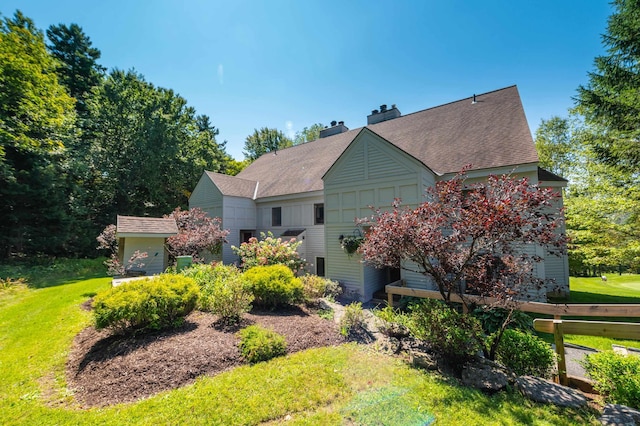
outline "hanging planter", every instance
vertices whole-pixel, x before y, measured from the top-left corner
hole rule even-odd
[[[346,235],[348,236],[340,235],[340,243],[341,247],[346,254],[350,257],[357,251],[364,239],[359,230],[356,229],[352,235]]]

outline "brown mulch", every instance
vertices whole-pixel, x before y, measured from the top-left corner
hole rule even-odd
[[[74,391],[76,399],[84,406],[103,406],[117,403],[134,401],[162,391],[179,387],[192,382],[200,375],[214,375],[242,364],[236,332],[241,328],[251,324],[257,324],[268,327],[285,336],[289,354],[310,348],[342,344],[345,340],[334,322],[323,319],[304,308],[292,308],[284,310],[272,311],[257,311],[244,315],[242,324],[232,327],[216,325],[216,317],[208,313],[195,312],[188,316],[182,327],[167,331],[140,334],[133,336],[112,335],[109,331],[98,331],[91,327],[85,329],[76,336],[67,366],[67,378],[69,385]]]

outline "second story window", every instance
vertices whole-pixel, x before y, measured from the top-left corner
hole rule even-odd
[[[272,226],[282,226],[282,211],[281,207],[273,207],[272,210]]]
[[[314,223],[315,225],[319,225],[324,224],[324,204],[314,204]]]

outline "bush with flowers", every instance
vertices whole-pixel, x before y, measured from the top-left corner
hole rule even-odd
[[[240,257],[242,270],[247,270],[255,266],[284,265],[291,269],[295,274],[304,269],[307,262],[297,253],[297,249],[303,241],[296,241],[295,237],[287,241],[280,238],[275,238],[271,231],[266,234],[261,232],[261,238],[251,237],[248,242],[243,242],[240,247],[232,246],[234,253]]]

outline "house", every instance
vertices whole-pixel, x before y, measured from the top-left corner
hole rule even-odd
[[[123,216],[117,215],[116,236],[118,243],[118,256],[121,263],[127,269],[143,275],[152,275],[164,272],[168,265],[168,253],[165,248],[166,238],[178,234],[177,224],[173,218],[158,218]],[[147,253],[147,257],[141,261],[142,266],[128,264],[129,260],[136,251]]]
[[[411,287],[434,288],[428,277],[403,270],[379,270],[363,264],[358,255],[348,257],[340,247],[340,238],[359,233],[353,219],[371,215],[371,206],[388,208],[396,197],[406,205],[416,205],[423,200],[424,189],[441,180],[450,179],[467,164],[473,165],[467,174],[468,182],[483,180],[490,174],[512,173],[544,186],[562,188],[567,181],[539,168],[536,150],[516,85],[409,114],[403,116],[397,107],[383,105],[368,116],[366,126],[351,131],[341,121],[322,131],[318,140],[261,156],[235,177],[205,171],[190,198],[190,208],[198,207],[222,219],[222,227],[231,230],[221,255],[225,264],[238,261],[230,248],[261,232],[271,231],[276,235],[291,235],[303,242],[298,251],[310,262],[310,272],[339,281],[353,298],[366,301],[386,284],[401,278]],[[554,278],[563,290],[568,291],[568,262],[566,257],[551,256],[540,247],[526,247],[545,259],[535,271],[539,277]],[[544,293],[536,298],[544,300]]]

